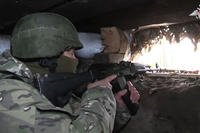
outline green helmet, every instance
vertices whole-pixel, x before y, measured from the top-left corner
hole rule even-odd
[[[19,58],[36,58],[51,57],[56,56],[60,54],[67,49],[74,48],[74,49],[78,49],[82,48],[82,45],[78,37],[77,31],[74,26],[68,19],[63,16],[57,14],[51,13],[34,13],[21,18],[17,23],[13,31],[11,39],[11,51],[13,56]]]

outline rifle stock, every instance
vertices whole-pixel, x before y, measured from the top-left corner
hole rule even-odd
[[[86,72],[77,74],[71,73],[53,73],[37,76],[35,79],[34,85],[40,92],[42,94],[53,104],[56,106],[60,107],[64,107],[65,104],[68,103],[68,102],[72,95],[73,90],[74,91],[81,86],[92,81],[93,80],[91,75],[89,72]],[[85,88],[80,88],[82,89],[84,89],[80,91],[84,91]]]

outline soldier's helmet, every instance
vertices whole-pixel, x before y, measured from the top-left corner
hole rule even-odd
[[[78,49],[82,48],[82,44],[79,40],[77,31],[73,24],[66,18],[63,16],[57,14],[51,13],[35,13],[23,17],[18,21],[13,31],[11,39],[11,52],[14,57],[27,59],[32,58],[36,58],[51,57],[60,55],[65,50],[73,48],[74,49]]]

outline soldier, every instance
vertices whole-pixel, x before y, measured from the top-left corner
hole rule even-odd
[[[37,75],[47,74],[54,72],[74,72],[78,61],[74,55],[74,50],[77,49],[82,48],[82,45],[78,39],[77,31],[71,22],[64,17],[57,14],[49,13],[36,13],[25,16],[18,21],[13,31],[11,39],[11,54],[7,51],[2,54],[0,60],[0,78],[1,76],[0,85],[0,114],[1,132],[6,133],[52,133],[94,133],[103,132],[107,133],[112,132],[114,124],[116,109],[116,101],[111,90],[112,86],[110,83],[117,75],[112,75],[104,79],[88,84],[87,89],[80,99],[75,96],[73,96],[64,108],[57,107],[53,104],[34,87],[34,80]],[[119,102],[121,93],[115,96]],[[134,103],[138,99],[133,96]]]

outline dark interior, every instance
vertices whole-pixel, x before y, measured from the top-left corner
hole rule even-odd
[[[99,32],[99,27],[110,26],[116,26],[124,30],[146,25],[165,23],[181,23],[195,20],[194,17],[187,16],[198,7],[199,2],[196,0],[0,0],[0,33],[10,33],[14,25],[19,18],[27,14],[37,12],[53,12],[58,13],[65,16],[71,20],[75,25],[79,31],[86,32]]]
[[[182,29],[182,25],[178,24],[188,24],[190,30],[192,34],[190,38],[198,38],[195,40],[200,40],[200,25],[195,17],[188,16],[199,7],[200,1],[198,0],[0,0],[0,34],[6,34],[10,35],[17,20],[23,16],[31,13],[40,12],[54,12],[63,15],[72,21],[79,32],[89,32],[100,33],[100,28],[115,26],[123,30],[137,29],[139,27],[145,28],[173,24],[177,25],[170,27],[176,36],[180,35],[173,29]],[[185,76],[183,77],[175,75],[171,75],[143,77],[143,79],[133,81],[139,91],[141,96],[140,105],[137,115],[132,118],[125,129],[124,128],[123,133],[200,133],[200,106],[199,102],[200,98],[200,76]],[[142,33],[150,38],[157,34],[159,30],[153,28],[148,31],[143,31],[137,34],[137,38],[141,40],[139,44],[144,44],[145,40]],[[144,46],[141,45],[136,48],[139,49]],[[192,22],[193,26],[190,25]]]

